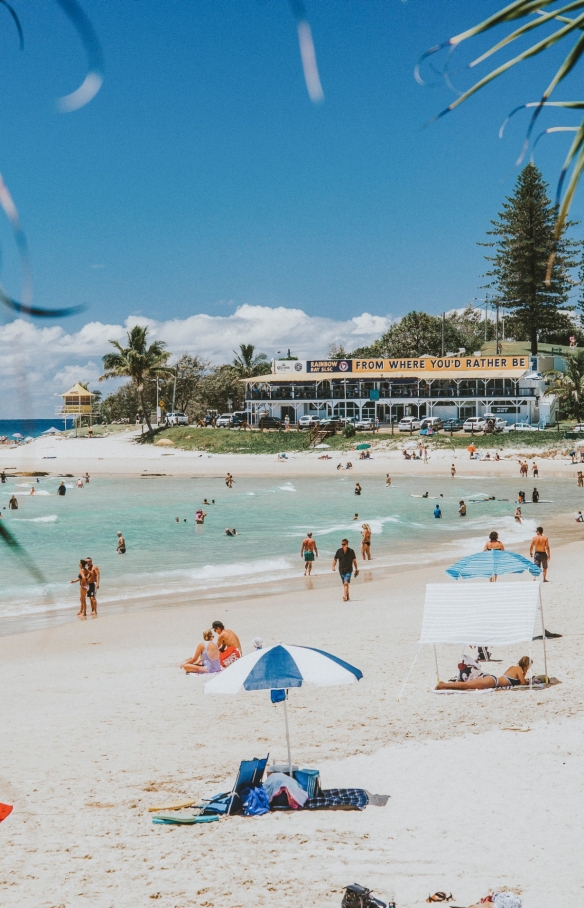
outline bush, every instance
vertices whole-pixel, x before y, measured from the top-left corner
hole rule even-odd
[[[348,422],[343,429],[343,436],[346,438],[353,438],[356,434],[356,430],[354,425]]]

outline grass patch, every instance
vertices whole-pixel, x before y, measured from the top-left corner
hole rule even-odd
[[[144,443],[154,443],[162,439],[170,439],[176,448],[183,450],[205,451],[211,453],[272,454],[312,450],[309,446],[309,432],[294,430],[287,431],[267,430],[263,432],[252,430],[207,429],[195,427],[174,427],[156,432],[152,438],[144,439]],[[380,436],[369,433],[359,433],[355,438],[347,439],[340,433],[325,440],[331,451],[338,450],[347,451],[353,449],[356,444],[367,442],[371,444],[379,442]]]

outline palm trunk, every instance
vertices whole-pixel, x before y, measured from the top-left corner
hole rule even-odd
[[[147,424],[148,428],[148,434],[152,435],[153,433],[152,427],[150,421],[149,415],[147,409],[145,405],[143,388],[139,388],[139,396],[143,414]]]
[[[538,351],[538,345],[537,330],[534,325],[531,329],[530,333],[531,355],[537,355]]]

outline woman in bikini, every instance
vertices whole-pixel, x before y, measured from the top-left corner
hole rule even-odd
[[[89,577],[90,573],[87,567],[87,562],[84,560],[80,560],[79,565],[80,571],[77,578],[70,581],[70,583],[80,583],[80,609],[77,615],[79,616],[86,617],[87,596],[87,592],[89,588]]]
[[[508,668],[504,675],[499,677],[489,674],[484,674],[480,677],[470,681],[439,682],[435,690],[472,690],[495,689],[508,689],[515,686],[526,685],[530,682],[525,677],[532,664],[532,660],[527,656],[523,656],[518,662],[519,663]]]
[[[371,560],[371,527],[367,522],[362,525],[362,532],[361,553],[363,561]]]

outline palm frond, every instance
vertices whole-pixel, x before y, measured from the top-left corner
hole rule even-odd
[[[512,30],[471,61],[467,68],[471,70],[488,60],[494,55],[546,26],[556,23],[560,26],[492,69],[463,92],[435,117],[434,121],[451,112],[482,89],[521,64],[555,47],[558,43],[574,34],[576,38],[537,101],[531,101],[517,107],[506,117],[499,131],[501,138],[509,120],[521,110],[532,109],[532,113],[522,150],[517,163],[521,163],[531,143],[537,121],[544,108],[555,107],[567,110],[584,110],[584,101],[552,101],[551,97],[558,87],[575,71],[584,56],[584,0],[573,0],[563,4],[555,0],[515,0],[488,18],[429,50],[419,60],[415,70],[416,80],[421,81],[420,66],[440,50],[458,48],[462,43],[487,32],[495,27],[513,23]],[[584,168],[584,117],[579,127],[555,125],[540,133],[535,140],[534,148],[545,134],[572,131],[576,133],[559,176],[557,195],[558,214],[556,224],[556,240],[561,236],[566,227],[570,208]],[[514,24],[522,19],[528,20],[520,24]]]

